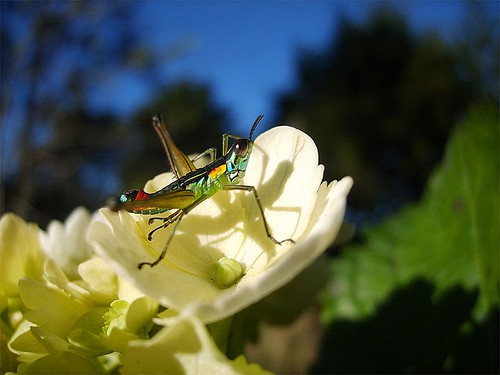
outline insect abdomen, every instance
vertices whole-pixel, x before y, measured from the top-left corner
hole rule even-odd
[[[147,215],[153,215],[169,211],[169,209],[154,207],[149,207],[147,208],[136,208],[132,210],[133,213]]]
[[[166,208],[162,208],[154,206],[140,206],[141,201],[148,199],[152,194],[147,193],[142,189],[133,189],[135,190],[130,190],[123,193],[120,198],[120,202],[124,203],[129,202],[137,202],[138,206],[128,210],[130,212],[138,214],[151,215],[157,214],[170,210]],[[147,201],[143,202],[147,204]]]

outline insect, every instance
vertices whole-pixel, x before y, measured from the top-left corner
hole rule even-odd
[[[291,238],[280,241],[274,238],[270,231],[258,194],[254,186],[246,185],[239,185],[240,181],[244,177],[253,146],[252,136],[255,129],[263,117],[263,115],[258,116],[251,128],[248,139],[225,133],[222,138],[222,156],[216,159],[216,148],[209,148],[191,161],[174,143],[160,115],[155,115],[152,120],[153,126],[161,140],[176,180],[156,192],[148,193],[141,189],[127,190],[118,197],[111,197],[108,201],[108,207],[114,211],[122,210],[145,215],[153,215],[173,210],[168,217],[151,217],[148,222],[149,226],[157,220],[164,221],[161,225],[150,231],[148,235],[148,240],[152,241],[152,236],[156,231],[174,224],[173,229],[161,253],[155,261],[139,263],[138,268],[142,269],[146,265],[153,267],[160,263],[165,256],[168,248],[183,217],[205,200],[211,197],[220,190],[240,190],[251,192],[256,200],[267,236],[274,243],[280,245],[285,242],[295,243]],[[205,155],[210,155],[211,162],[200,168],[196,168],[193,162]],[[230,148],[229,139],[235,140]]]

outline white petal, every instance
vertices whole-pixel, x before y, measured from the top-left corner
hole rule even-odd
[[[85,236],[90,222],[90,214],[84,207],[77,207],[66,220],[64,224],[58,221],[52,221],[49,225],[46,233],[40,232],[40,239],[44,252],[58,264],[63,269],[70,279],[78,278],[78,265],[82,262],[89,259],[93,251]]]
[[[263,272],[257,275],[244,277],[236,287],[226,290],[218,296],[216,300],[208,302],[195,302],[186,307],[184,313],[198,315],[203,321],[210,322],[219,320],[222,312],[226,312],[225,316],[229,316],[241,309],[250,305],[285,284],[315,260],[333,241],[339,230],[345,210],[346,197],[353,183],[349,176],[340,181],[330,184],[326,197],[318,202],[318,207],[322,206],[323,210],[317,213],[314,222],[305,238],[292,247]]]
[[[280,126],[269,130],[256,139],[243,184],[256,186],[264,208],[269,208],[266,212],[266,219],[275,224],[272,229],[274,237],[279,240],[292,237],[294,240],[298,240],[306,228],[310,213],[315,203],[316,196],[315,194],[322,180],[324,167],[318,164],[318,152],[313,140],[306,134],[294,128],[286,126]]]
[[[128,347],[122,355],[123,365],[120,372],[124,374],[153,373],[159,374],[172,373],[195,374],[223,374],[228,375],[235,374],[268,374],[261,367],[255,364],[249,364],[240,358],[235,360],[229,360],[217,347],[205,326],[196,317],[185,317],[172,320],[172,324],[162,329],[150,340],[133,340],[128,343]]]

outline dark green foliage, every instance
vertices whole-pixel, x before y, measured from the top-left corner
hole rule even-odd
[[[434,174],[424,196],[419,204],[408,208],[367,231],[365,244],[348,246],[333,263],[331,271],[332,280],[324,299],[324,319],[331,323],[329,340],[325,348],[325,359],[337,372],[490,372],[498,369],[498,328],[494,323],[498,323],[499,289],[499,144],[498,111],[493,102],[473,107],[465,121],[454,131],[447,148],[444,161]],[[344,358],[347,347],[355,351],[349,359]]]
[[[312,370],[313,373],[498,373],[498,322],[500,317],[497,310],[492,310],[490,314],[479,322],[472,322],[471,317],[478,295],[477,290],[467,292],[459,287],[452,288],[438,298],[434,298],[435,290],[430,282],[419,279],[397,290],[370,316],[360,320],[338,319],[330,326],[322,347],[321,359]]]

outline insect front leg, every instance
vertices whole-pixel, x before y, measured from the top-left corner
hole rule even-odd
[[[279,245],[283,244],[284,242],[288,242],[295,243],[294,239],[286,239],[279,241],[271,234],[264,212],[258,195],[256,190],[254,186],[246,185],[227,185],[222,188],[225,190],[243,190],[248,192],[252,192],[255,199],[261,215],[263,220],[264,227],[268,238],[276,244]]]
[[[139,263],[138,268],[141,269],[146,265],[149,265],[151,268],[157,265],[165,256],[170,243],[174,236],[178,226],[181,221],[182,217],[185,215],[185,211],[178,209],[174,213],[163,219],[164,220],[164,224],[152,230],[148,235],[148,240],[152,240],[152,234],[158,230],[166,227],[175,222],[175,224],[167,242],[162,251],[158,257],[154,262],[145,262]],[[150,223],[155,219],[162,219],[160,218],[150,218]]]

